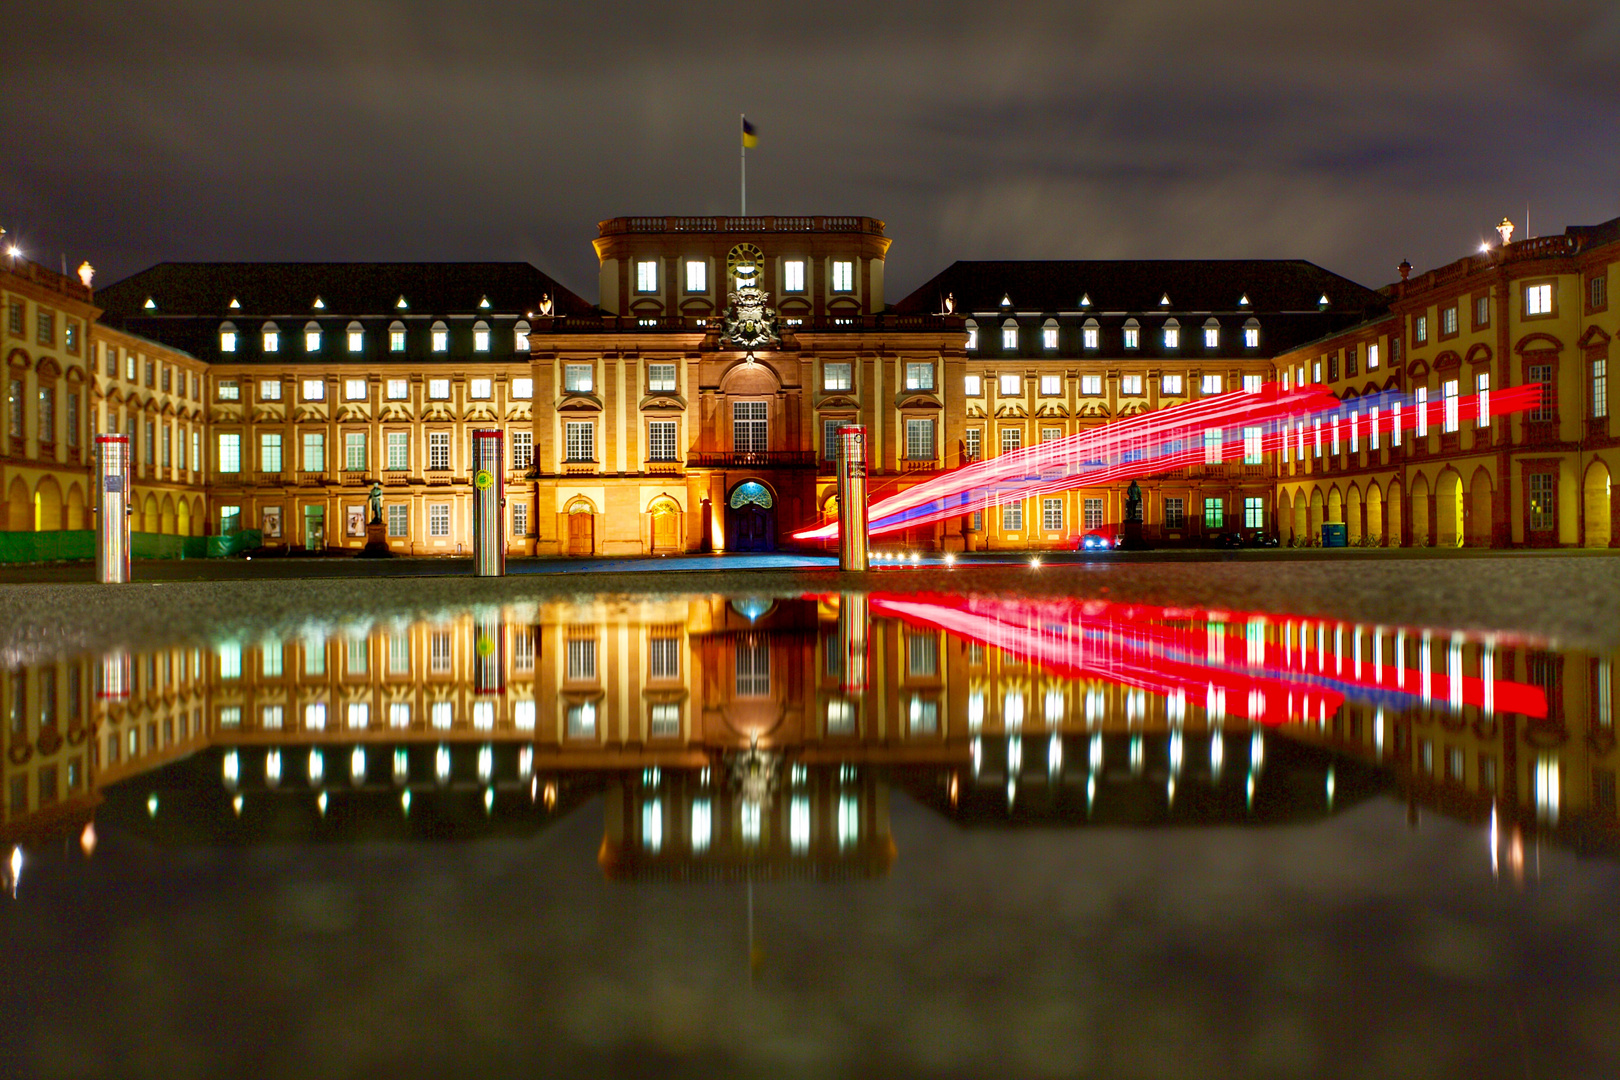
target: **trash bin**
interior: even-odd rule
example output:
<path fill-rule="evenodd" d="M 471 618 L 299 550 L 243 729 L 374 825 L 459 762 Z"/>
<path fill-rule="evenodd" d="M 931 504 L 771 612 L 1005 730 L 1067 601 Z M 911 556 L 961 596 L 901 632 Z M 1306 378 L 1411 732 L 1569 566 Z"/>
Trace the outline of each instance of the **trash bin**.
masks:
<path fill-rule="evenodd" d="M 1345 523 L 1323 523 L 1322 528 L 1322 544 L 1324 548 L 1348 546 L 1347 527 Z"/>

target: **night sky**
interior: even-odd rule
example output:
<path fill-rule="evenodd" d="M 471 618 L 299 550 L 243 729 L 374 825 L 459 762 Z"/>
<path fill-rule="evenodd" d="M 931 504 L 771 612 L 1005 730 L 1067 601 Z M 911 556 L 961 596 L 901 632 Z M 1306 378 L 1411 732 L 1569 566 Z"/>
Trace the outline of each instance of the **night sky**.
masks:
<path fill-rule="evenodd" d="M 1426 268 L 1472 251 L 1504 213 L 1539 235 L 1620 215 L 1620 6 L 1610 2 L 1289 2 L 785 4 L 363 2 L 46 4 L 9 5 L 3 34 L 0 221 L 40 263 L 93 261 L 103 285 L 160 260 L 529 260 L 594 299 L 596 221 L 628 214 L 736 213 L 738 198 L 738 113 L 746 111 L 761 135 L 749 158 L 749 208 L 756 213 L 868 214 L 889 223 L 891 302 L 957 258 L 1302 257 L 1377 287 L 1403 256 Z"/>

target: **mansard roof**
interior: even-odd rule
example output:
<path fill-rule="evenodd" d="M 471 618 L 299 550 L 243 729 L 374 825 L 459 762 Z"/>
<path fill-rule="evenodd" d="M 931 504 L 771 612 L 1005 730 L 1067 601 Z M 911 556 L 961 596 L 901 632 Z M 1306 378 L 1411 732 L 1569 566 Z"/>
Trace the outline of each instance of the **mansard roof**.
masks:
<path fill-rule="evenodd" d="M 1321 297 L 1329 298 L 1325 310 L 1359 317 L 1381 302 L 1375 291 L 1304 260 L 1105 260 L 1029 261 L 957 261 L 894 306 L 896 313 L 909 314 L 938 311 L 945 295 L 954 295 L 957 313 L 1127 313 L 1142 314 L 1322 312 Z"/>
<path fill-rule="evenodd" d="M 215 263 L 165 262 L 96 291 L 96 302 L 115 325 L 129 319 L 184 317 L 220 320 L 282 318 L 301 320 L 341 316 L 490 315 L 522 316 L 537 308 L 543 295 L 552 296 L 559 314 L 593 313 L 593 305 L 528 263 L 434 262 L 223 262 Z M 402 296 L 407 307 L 397 307 Z"/>

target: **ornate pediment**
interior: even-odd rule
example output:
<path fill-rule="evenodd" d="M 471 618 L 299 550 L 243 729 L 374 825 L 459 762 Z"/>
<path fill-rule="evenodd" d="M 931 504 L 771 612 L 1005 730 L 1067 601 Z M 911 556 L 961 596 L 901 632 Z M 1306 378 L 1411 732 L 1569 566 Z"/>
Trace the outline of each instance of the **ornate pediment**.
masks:
<path fill-rule="evenodd" d="M 423 406 L 420 419 L 425 422 L 450 422 L 455 420 L 455 414 L 449 402 L 443 401 L 431 401 Z"/>
<path fill-rule="evenodd" d="M 1611 336 L 1600 327 L 1594 324 L 1587 329 L 1577 341 L 1577 345 L 1582 348 L 1595 348 L 1607 343 Z"/>
<path fill-rule="evenodd" d="M 386 422 L 408 422 L 412 420 L 411 410 L 408 404 L 403 402 L 392 402 L 383 404 L 379 411 L 379 420 Z"/>
<path fill-rule="evenodd" d="M 1149 411 L 1146 400 L 1136 399 L 1127 402 L 1120 407 L 1117 414 L 1120 417 L 1124 417 L 1136 415 Z"/>
<path fill-rule="evenodd" d="M 603 405 L 601 399 L 592 393 L 576 393 L 567 395 L 560 400 L 555 407 L 557 412 L 590 413 L 599 413 L 603 411 Z"/>
<path fill-rule="evenodd" d="M 813 398 L 813 408 L 858 409 L 859 405 L 858 399 L 848 391 L 833 391 L 820 394 Z"/>
<path fill-rule="evenodd" d="M 1098 399 L 1089 399 L 1081 402 L 1075 415 L 1085 418 L 1108 418 L 1111 413 L 1105 401 Z M 1126 410 L 1129 406 L 1121 408 L 1121 415 L 1127 415 Z"/>
<path fill-rule="evenodd" d="M 1489 345 L 1482 343 L 1477 343 L 1470 347 L 1464 358 L 1464 362 L 1471 364 L 1489 363 L 1493 358 L 1493 354 Z"/>
<path fill-rule="evenodd" d="M 320 404 L 300 403 L 293 409 L 293 422 L 326 422 L 330 418 L 325 406 Z"/>
<path fill-rule="evenodd" d="M 1549 334 L 1537 332 L 1529 334 L 1519 340 L 1514 347 L 1515 352 L 1522 354 L 1533 353 L 1552 353 L 1561 352 L 1564 347 L 1559 339 Z"/>
<path fill-rule="evenodd" d="M 997 408 L 994 414 L 997 418 L 1019 419 L 1028 417 L 1028 411 L 1024 406 L 1014 403 L 1004 403 Z"/>
<path fill-rule="evenodd" d="M 338 422 L 349 423 L 349 422 L 360 423 L 370 422 L 370 417 L 364 405 L 344 404 L 339 407 L 336 418 Z"/>
<path fill-rule="evenodd" d="M 905 391 L 895 396 L 894 407 L 900 409 L 942 409 L 942 404 L 937 395 L 930 392 Z"/>
<path fill-rule="evenodd" d="M 1461 358 L 1455 351 L 1447 350 L 1437 356 L 1433 366 L 1434 370 L 1439 371 L 1451 370 L 1460 366 Z"/>
<path fill-rule="evenodd" d="M 686 408 L 685 399 L 677 395 L 660 393 L 646 396 L 639 402 L 639 409 L 644 412 L 683 412 Z"/>
<path fill-rule="evenodd" d="M 1054 401 L 1047 401 L 1038 405 L 1036 412 L 1037 417 L 1058 418 L 1067 418 L 1070 414 L 1068 409 L 1062 402 Z"/>
<path fill-rule="evenodd" d="M 36 363 L 37 376 L 42 380 L 49 380 L 59 378 L 62 373 L 62 368 L 52 357 L 43 357 Z"/>
<path fill-rule="evenodd" d="M 506 420 L 508 423 L 515 422 L 526 422 L 532 420 L 532 407 L 526 402 L 509 402 L 507 410 Z"/>
<path fill-rule="evenodd" d="M 499 418 L 490 402 L 480 402 L 469 407 L 464 418 L 468 422 L 477 422 L 494 423 L 498 422 Z"/>
<path fill-rule="evenodd" d="M 971 402 L 967 405 L 965 412 L 966 416 L 970 418 L 983 418 L 987 415 L 983 403 Z"/>

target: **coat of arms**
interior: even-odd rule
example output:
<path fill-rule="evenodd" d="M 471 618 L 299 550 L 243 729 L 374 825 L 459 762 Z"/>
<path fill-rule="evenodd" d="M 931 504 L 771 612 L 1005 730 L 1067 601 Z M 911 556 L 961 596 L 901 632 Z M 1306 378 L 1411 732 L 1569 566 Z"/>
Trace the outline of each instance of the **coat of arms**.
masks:
<path fill-rule="evenodd" d="M 728 258 L 728 276 L 735 287 L 728 295 L 728 307 L 723 316 L 724 330 L 720 344 L 733 348 L 753 349 L 769 345 L 780 345 L 776 312 L 768 305 L 769 295 L 759 287 L 761 255 L 752 245 L 739 245 Z"/>

